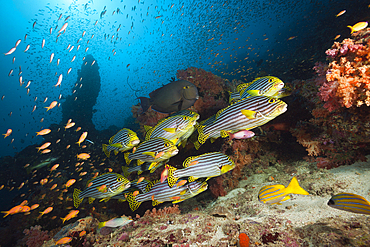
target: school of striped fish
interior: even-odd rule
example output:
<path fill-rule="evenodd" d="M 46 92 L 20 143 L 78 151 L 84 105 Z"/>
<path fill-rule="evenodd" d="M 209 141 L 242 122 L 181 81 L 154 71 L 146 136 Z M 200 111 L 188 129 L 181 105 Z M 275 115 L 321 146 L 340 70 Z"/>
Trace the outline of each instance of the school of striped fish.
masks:
<path fill-rule="evenodd" d="M 101 202 L 116 200 L 127 203 L 133 212 L 145 201 L 151 201 L 153 206 L 166 202 L 180 203 L 207 190 L 208 180 L 226 173 L 235 168 L 235 163 L 229 156 L 220 152 L 206 152 L 200 155 L 187 157 L 183 162 L 181 169 L 168 164 L 172 156 L 178 155 L 185 146 L 194 144 L 194 148 L 201 151 L 202 145 L 208 140 L 213 143 L 217 138 L 244 139 L 251 138 L 256 134 L 252 130 L 268 122 L 286 112 L 288 107 L 282 99 L 293 91 L 276 76 L 266 76 L 256 78 L 250 82 L 239 84 L 234 92 L 229 92 L 229 105 L 210 117 L 197 122 L 203 117 L 191 110 L 182 110 L 162 119 L 154 126 L 145 126 L 146 135 L 142 141 L 135 132 L 125 127 L 120 130 L 102 145 L 102 154 L 110 159 L 112 150 L 114 155 L 123 154 L 126 164 L 122 166 L 122 174 L 109 172 L 103 174 L 95 173 L 83 189 L 75 186 L 76 179 L 70 179 L 63 185 L 65 193 L 72 186 L 74 207 L 78 208 L 85 198 L 92 204 L 96 198 Z M 70 16 L 60 14 L 56 26 L 50 27 L 48 37 L 42 37 L 39 42 L 42 49 L 49 49 L 48 63 L 63 66 L 64 72 L 53 74 L 52 89 L 59 90 L 74 67 L 65 64 L 59 53 L 47 47 L 52 42 L 63 42 L 71 23 Z M 280 184 L 264 186 L 258 193 L 258 200 L 265 204 L 279 204 L 290 199 L 291 194 L 309 195 L 307 191 L 300 187 L 297 178 L 293 177 L 288 187 Z M 370 214 L 370 204 L 364 197 L 350 193 L 339 193 L 330 199 L 327 205 L 333 208 L 360 214 Z M 88 33 L 84 29 L 74 43 L 68 43 L 66 50 L 70 58 L 68 62 L 73 63 L 77 58 L 83 61 L 89 48 L 89 42 L 94 39 L 94 33 Z M 39 204 L 28 206 L 26 201 L 4 212 L 4 218 L 10 215 L 21 213 L 29 214 L 31 210 L 38 208 Z M 50 157 L 34 165 L 26 164 L 25 168 L 32 176 L 34 171 L 50 165 L 62 157 Z M 84 148 L 86 142 L 95 143 L 88 139 L 89 132 L 77 125 L 75 131 L 81 134 L 75 145 Z M 98 227 L 110 226 L 115 227 L 130 223 L 131 219 L 120 217 L 101 223 Z M 88 174 L 82 171 L 82 164 L 90 158 L 90 154 L 82 152 L 75 155 L 80 162 L 76 165 L 76 171 L 80 172 L 81 177 Z M 42 155 L 52 152 L 53 145 L 59 144 L 60 138 L 55 143 L 45 142 L 34 151 Z M 19 85 L 25 88 L 28 96 L 32 81 L 24 78 L 21 66 L 19 66 Z M 48 112 L 61 105 L 62 92 L 47 106 L 43 105 L 44 111 Z M 104 39 L 113 43 L 123 40 L 118 34 L 121 27 L 121 23 L 112 34 L 105 35 Z M 146 172 L 152 173 L 158 169 L 162 169 L 160 178 L 150 181 L 141 175 Z M 23 39 L 19 39 L 4 55 L 16 54 Z M 70 211 L 66 216 L 61 218 L 62 223 L 78 216 L 79 210 L 75 209 Z M 353 32 L 367 28 L 368 22 L 361 22 L 349 27 Z M 47 96 L 41 104 L 35 96 L 32 112 L 48 101 Z M 44 136 L 51 133 L 51 129 L 43 128 L 34 135 Z M 70 118 L 64 127 L 64 131 L 74 127 L 76 123 Z M 51 213 L 54 207 L 46 207 L 38 217 Z M 25 45 L 24 53 L 31 52 L 35 43 Z M 100 19 L 93 23 L 94 28 L 108 11 L 104 8 L 100 15 Z M 136 171 L 138 179 L 131 181 L 126 177 Z M 56 244 L 64 244 L 70 242 L 72 238 L 62 238 Z M 44 185 L 53 181 L 48 177 L 41 180 L 39 184 Z M 6 138 L 12 135 L 13 130 L 9 127 L 3 137 Z M 113 59 L 117 52 L 114 48 L 110 53 L 108 60 Z M 57 171 L 59 164 L 54 164 L 49 173 Z M 118 7 L 111 15 L 123 14 Z M 191 135 L 197 136 L 193 143 L 189 144 Z M 39 24 L 34 20 L 32 28 L 37 29 Z M 23 38 L 24 44 L 29 39 L 28 34 Z M 58 186 L 56 182 L 49 190 L 54 190 Z M 12 76 L 14 72 L 12 68 L 7 76 Z M 154 19 L 161 19 L 163 15 L 158 15 Z M 90 2 L 86 4 L 85 9 L 89 9 Z M 72 56 L 72 51 L 81 53 Z M 184 6 L 177 6 L 180 12 Z M 24 187 L 24 182 L 18 188 Z M 15 61 L 15 55 L 11 61 Z"/>

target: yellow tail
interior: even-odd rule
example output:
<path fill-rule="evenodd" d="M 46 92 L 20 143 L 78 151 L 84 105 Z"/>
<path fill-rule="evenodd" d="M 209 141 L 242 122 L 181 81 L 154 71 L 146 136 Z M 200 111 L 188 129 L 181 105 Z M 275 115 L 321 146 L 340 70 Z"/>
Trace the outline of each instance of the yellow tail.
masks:
<path fill-rule="evenodd" d="M 175 184 L 177 182 L 178 178 L 174 176 L 174 171 L 178 170 L 177 169 L 169 165 L 168 166 L 168 175 L 167 179 L 169 187 L 171 187 L 172 188 Z"/>
<path fill-rule="evenodd" d="M 310 194 L 301 187 L 300 186 L 296 177 L 293 177 L 291 181 L 287 187 L 286 188 L 286 194 L 297 194 L 308 195 Z"/>
<path fill-rule="evenodd" d="M 81 190 L 75 188 L 73 193 L 73 197 L 74 205 L 77 209 L 83 200 L 83 197 L 82 200 L 79 196 L 81 192 Z"/>
<path fill-rule="evenodd" d="M 128 193 L 127 196 L 127 198 L 126 198 L 129 204 L 130 209 L 133 211 L 134 211 L 140 206 L 141 202 L 138 202 L 134 196 L 133 197 L 133 193 Z"/>
<path fill-rule="evenodd" d="M 109 145 L 106 144 L 102 144 L 103 151 L 109 159 L 110 155 L 110 151 L 107 150 L 107 146 Z"/>

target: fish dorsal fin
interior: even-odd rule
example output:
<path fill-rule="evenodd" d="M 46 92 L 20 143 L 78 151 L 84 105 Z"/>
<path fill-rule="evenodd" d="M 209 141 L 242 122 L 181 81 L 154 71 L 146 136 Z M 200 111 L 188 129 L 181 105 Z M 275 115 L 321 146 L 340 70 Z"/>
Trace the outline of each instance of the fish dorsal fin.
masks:
<path fill-rule="evenodd" d="M 294 176 L 287 187 L 286 188 L 286 193 L 289 194 L 297 194 L 308 195 L 310 194 L 301 187 L 300 186 L 296 177 Z"/>
<path fill-rule="evenodd" d="M 147 132 L 154 127 L 148 125 L 144 125 L 144 129 L 146 133 Z"/>
<path fill-rule="evenodd" d="M 186 158 L 186 159 L 183 163 L 183 167 L 188 167 L 189 165 L 194 159 L 200 157 L 198 156 L 193 156 Z"/>
<path fill-rule="evenodd" d="M 157 183 L 161 181 L 159 180 L 153 180 L 155 181 L 150 181 L 144 189 L 145 192 L 149 192 L 152 187 Z"/>
<path fill-rule="evenodd" d="M 112 144 L 113 140 L 116 135 L 117 134 L 113 135 L 109 140 L 108 143 L 111 144 Z"/>
<path fill-rule="evenodd" d="M 129 158 L 129 154 L 131 153 L 127 152 L 125 153 L 124 154 L 124 158 L 126 162 L 127 165 L 130 164 L 131 160 Z"/>

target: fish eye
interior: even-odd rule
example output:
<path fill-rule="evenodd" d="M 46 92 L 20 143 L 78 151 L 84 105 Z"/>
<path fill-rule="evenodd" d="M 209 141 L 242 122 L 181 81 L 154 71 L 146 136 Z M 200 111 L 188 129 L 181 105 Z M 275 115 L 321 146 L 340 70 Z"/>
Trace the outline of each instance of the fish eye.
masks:
<path fill-rule="evenodd" d="M 269 78 L 268 82 L 271 83 L 273 80 L 273 78 Z"/>
<path fill-rule="evenodd" d="M 271 100 L 270 98 L 268 102 L 271 103 L 275 103 L 277 101 L 273 98 L 271 98 Z"/>
<path fill-rule="evenodd" d="M 117 178 L 117 182 L 122 182 L 123 178 Z"/>
<path fill-rule="evenodd" d="M 168 142 L 164 144 L 165 147 L 169 147 L 170 146 L 170 142 L 169 144 Z"/>
<path fill-rule="evenodd" d="M 184 115 L 183 120 L 185 120 L 185 121 L 189 119 L 189 117 L 185 116 Z"/>

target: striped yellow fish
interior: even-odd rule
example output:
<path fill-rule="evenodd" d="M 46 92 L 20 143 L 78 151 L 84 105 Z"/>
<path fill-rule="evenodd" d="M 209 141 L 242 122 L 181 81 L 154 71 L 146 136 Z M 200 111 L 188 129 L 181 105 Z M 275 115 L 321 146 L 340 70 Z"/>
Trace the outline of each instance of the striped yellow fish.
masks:
<path fill-rule="evenodd" d="M 183 115 L 175 114 L 177 115 L 170 116 L 159 121 L 157 125 L 153 127 L 145 126 L 145 128 L 147 131 L 145 138 L 145 140 L 152 139 L 156 137 L 161 137 L 173 142 L 176 145 L 180 144 L 180 142 L 185 140 L 188 138 L 181 138 L 189 132 L 192 133 L 194 130 L 194 126 L 199 118 L 199 114 L 192 112 L 193 116 Z M 186 136 L 188 137 L 192 134 Z"/>
<path fill-rule="evenodd" d="M 143 142 L 139 145 L 134 153 L 124 153 L 124 157 L 128 165 L 132 160 L 139 160 L 136 165 L 140 165 L 145 162 L 150 162 L 149 170 L 151 170 L 157 166 L 161 162 L 167 160 L 171 157 L 177 154 L 179 151 L 175 145 L 170 141 L 164 138 L 157 137 Z"/>
<path fill-rule="evenodd" d="M 74 205 L 77 209 L 85 197 L 89 197 L 89 203 L 92 203 L 93 200 L 102 198 L 101 202 L 102 201 L 108 201 L 112 197 L 120 193 L 130 187 L 131 185 L 130 181 L 122 175 L 115 173 L 107 173 L 99 176 L 87 182 L 87 187 L 84 191 L 78 190 L 80 189 L 75 189 L 73 195 Z"/>
<path fill-rule="evenodd" d="M 235 165 L 233 161 L 230 157 L 222 153 L 218 152 L 210 152 L 212 153 L 207 153 L 197 156 L 188 157 L 183 163 L 183 169 L 177 169 L 169 165 L 165 165 L 167 170 L 163 172 L 168 175 L 161 178 L 162 182 L 167 177 L 168 185 L 171 187 L 176 183 L 179 178 L 185 177 L 189 177 L 188 180 L 190 182 L 194 181 L 199 178 L 208 178 L 219 176 L 235 168 Z"/>
<path fill-rule="evenodd" d="M 152 205 L 155 206 L 161 203 L 168 201 L 172 201 L 173 203 L 177 203 L 194 196 L 206 190 L 208 186 L 206 182 L 195 181 L 185 185 L 169 187 L 167 183 L 161 183 L 159 180 L 151 182 L 146 189 L 147 192 L 133 196 L 133 193 L 127 193 L 127 200 L 132 211 L 134 211 L 139 207 L 142 202 L 148 201 L 152 201 Z"/>
<path fill-rule="evenodd" d="M 296 177 L 293 177 L 288 186 L 286 187 L 283 185 L 279 184 L 275 185 L 271 185 L 265 186 L 261 188 L 258 194 L 258 200 L 263 203 L 268 204 L 280 204 L 280 202 L 285 201 L 290 199 L 289 193 L 290 194 L 294 194 L 309 195 L 309 193 L 302 188 L 300 186 Z"/>
<path fill-rule="evenodd" d="M 370 215 L 370 203 L 363 197 L 355 194 L 349 193 L 339 193 L 339 194 L 332 196 L 330 200 L 328 202 L 328 206 L 332 207 L 336 209 L 347 211 L 355 213 L 364 214 Z"/>
<path fill-rule="evenodd" d="M 120 151 L 123 152 L 132 149 L 132 148 L 140 143 L 140 141 L 135 132 L 129 129 L 123 128 L 113 136 L 109 139 L 109 144 L 103 144 L 103 150 L 107 157 L 110 157 L 110 152 L 113 150 L 116 156 Z"/>
<path fill-rule="evenodd" d="M 240 93 L 241 100 L 242 99 L 251 96 L 272 96 L 278 92 L 278 91 L 284 87 L 284 83 L 279 78 L 272 76 L 267 76 L 263 77 L 260 77 L 255 79 L 246 87 L 242 84 L 237 87 L 237 89 Z"/>
<path fill-rule="evenodd" d="M 216 139 L 220 136 L 224 138 L 228 137 L 230 133 L 234 133 L 243 130 L 249 130 L 262 125 L 273 119 L 283 113 L 287 110 L 287 104 L 281 100 L 263 96 L 252 96 L 241 100 L 219 111 L 214 117 L 214 121 L 212 123 L 213 117 L 209 118 L 207 125 L 196 125 L 199 134 L 198 137 L 198 142 L 194 143 L 195 148 L 199 149 L 200 145 L 204 143 L 208 138 Z"/>

